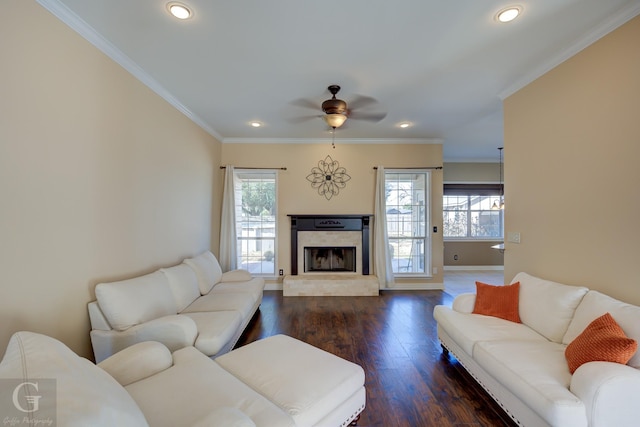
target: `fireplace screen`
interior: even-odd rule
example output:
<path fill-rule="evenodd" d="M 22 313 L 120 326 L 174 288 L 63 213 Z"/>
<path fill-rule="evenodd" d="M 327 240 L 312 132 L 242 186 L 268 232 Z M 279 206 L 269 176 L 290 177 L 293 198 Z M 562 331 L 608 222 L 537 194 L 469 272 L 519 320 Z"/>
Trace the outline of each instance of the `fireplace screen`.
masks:
<path fill-rule="evenodd" d="M 304 268 L 305 272 L 356 272 L 356 247 L 304 247 Z"/>

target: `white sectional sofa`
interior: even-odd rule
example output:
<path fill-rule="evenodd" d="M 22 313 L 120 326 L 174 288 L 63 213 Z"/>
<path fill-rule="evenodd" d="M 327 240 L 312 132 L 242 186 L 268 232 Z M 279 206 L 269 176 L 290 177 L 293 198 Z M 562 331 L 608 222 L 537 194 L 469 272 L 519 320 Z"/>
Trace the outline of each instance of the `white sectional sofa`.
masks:
<path fill-rule="evenodd" d="M 212 360 L 193 347 L 185 347 L 172 353 L 161 343 L 150 341 L 135 344 L 96 365 L 78 356 L 62 343 L 50 337 L 30 332 L 18 332 L 12 336 L 0 366 L 0 408 L 5 424 L 38 426 L 53 425 L 69 427 L 146 427 L 278 427 L 345 426 L 358 418 L 365 405 L 364 372 L 360 366 L 287 336 L 277 335 L 247 345 Z"/>
<path fill-rule="evenodd" d="M 598 361 L 584 363 L 571 375 L 565 355 L 566 346 L 580 335 L 592 321 L 609 312 L 628 337 L 640 342 L 640 307 L 627 304 L 585 287 L 570 286 L 519 273 L 512 281 L 520 283 L 518 302 L 521 323 L 473 313 L 476 294 L 462 294 L 455 298 L 452 307 L 438 306 L 433 310 L 438 326 L 438 336 L 445 352 L 451 352 L 465 369 L 470 373 L 519 425 L 530 427 L 546 426 L 565 427 L 616 427 L 640 425 L 640 354 L 636 353 L 627 364 Z"/>
<path fill-rule="evenodd" d="M 209 357 L 215 357 L 231 350 L 261 304 L 265 281 L 261 278 L 253 278 L 246 270 L 236 270 L 223 273 L 215 256 L 208 251 L 197 256 L 184 260 L 181 264 L 168 268 L 163 268 L 146 275 L 122 281 L 98 284 L 95 289 L 96 300 L 88 304 L 91 327 L 90 335 L 96 362 L 100 362 L 109 356 L 136 343 L 146 341 L 158 341 L 164 344 L 172 351 L 192 345 Z"/>

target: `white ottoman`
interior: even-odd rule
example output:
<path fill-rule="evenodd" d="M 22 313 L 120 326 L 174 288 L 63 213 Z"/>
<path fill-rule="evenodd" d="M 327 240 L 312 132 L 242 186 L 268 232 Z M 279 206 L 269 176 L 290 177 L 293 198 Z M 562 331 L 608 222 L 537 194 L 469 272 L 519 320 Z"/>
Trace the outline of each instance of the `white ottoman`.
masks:
<path fill-rule="evenodd" d="M 241 347 L 215 359 L 220 366 L 288 413 L 299 426 L 346 426 L 356 419 L 365 407 L 366 399 L 364 384 L 364 371 L 360 366 L 286 335 L 276 335 Z"/>

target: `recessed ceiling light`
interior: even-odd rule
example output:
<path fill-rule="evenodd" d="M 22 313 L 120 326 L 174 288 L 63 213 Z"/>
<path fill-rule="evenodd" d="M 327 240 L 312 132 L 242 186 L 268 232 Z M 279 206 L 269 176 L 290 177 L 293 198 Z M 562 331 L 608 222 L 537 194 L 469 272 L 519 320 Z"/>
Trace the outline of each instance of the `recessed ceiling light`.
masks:
<path fill-rule="evenodd" d="M 262 126 L 262 124 L 260 122 L 254 121 L 250 123 L 251 126 L 257 128 Z"/>
<path fill-rule="evenodd" d="M 185 5 L 181 3 L 175 2 L 171 2 L 167 4 L 167 10 L 175 17 L 182 20 L 189 19 L 192 15 L 192 11 Z"/>
<path fill-rule="evenodd" d="M 500 22 L 505 23 L 513 21 L 522 11 L 522 7 L 518 6 L 510 6 L 510 7 L 503 9 L 496 14 L 496 20 Z"/>
<path fill-rule="evenodd" d="M 403 122 L 398 125 L 401 128 L 407 128 L 411 126 L 412 125 L 408 122 Z"/>

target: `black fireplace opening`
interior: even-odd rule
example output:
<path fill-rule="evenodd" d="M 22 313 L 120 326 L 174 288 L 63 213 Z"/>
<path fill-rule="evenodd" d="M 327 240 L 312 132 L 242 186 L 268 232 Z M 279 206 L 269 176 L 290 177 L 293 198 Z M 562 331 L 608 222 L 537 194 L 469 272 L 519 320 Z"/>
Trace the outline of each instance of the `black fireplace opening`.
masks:
<path fill-rule="evenodd" d="M 304 272 L 356 272 L 356 247 L 304 247 Z"/>

